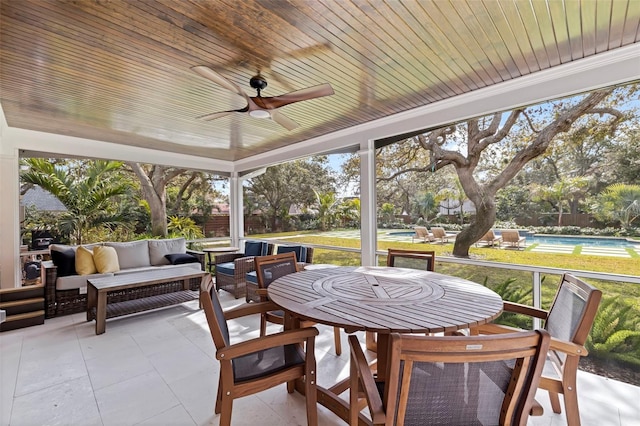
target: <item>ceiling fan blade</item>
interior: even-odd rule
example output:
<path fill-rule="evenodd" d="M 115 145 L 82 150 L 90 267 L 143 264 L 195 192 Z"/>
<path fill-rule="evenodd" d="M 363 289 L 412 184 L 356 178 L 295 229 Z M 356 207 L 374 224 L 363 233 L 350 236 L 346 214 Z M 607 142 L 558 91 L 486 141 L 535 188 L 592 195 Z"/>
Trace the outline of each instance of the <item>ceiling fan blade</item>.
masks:
<path fill-rule="evenodd" d="M 296 102 L 308 100 L 326 96 L 333 95 L 334 91 L 331 85 L 327 83 L 288 93 L 283 95 L 267 98 L 262 98 L 264 104 L 269 106 L 266 108 L 277 108 Z"/>
<path fill-rule="evenodd" d="M 240 111 L 235 110 L 233 111 L 226 111 L 208 114 L 197 117 L 196 118 L 196 119 L 208 121 L 213 120 L 224 117 L 237 112 L 242 112 Z"/>
<path fill-rule="evenodd" d="M 248 97 L 244 91 L 237 85 L 211 69 L 208 67 L 200 65 L 201 66 L 197 66 L 191 67 L 192 70 L 200 75 L 205 78 L 212 81 L 217 84 L 226 89 L 246 98 Z"/>
<path fill-rule="evenodd" d="M 271 114 L 271 119 L 285 128 L 290 131 L 295 129 L 299 127 L 299 124 L 294 121 L 283 114 L 274 109 L 267 111 Z"/>

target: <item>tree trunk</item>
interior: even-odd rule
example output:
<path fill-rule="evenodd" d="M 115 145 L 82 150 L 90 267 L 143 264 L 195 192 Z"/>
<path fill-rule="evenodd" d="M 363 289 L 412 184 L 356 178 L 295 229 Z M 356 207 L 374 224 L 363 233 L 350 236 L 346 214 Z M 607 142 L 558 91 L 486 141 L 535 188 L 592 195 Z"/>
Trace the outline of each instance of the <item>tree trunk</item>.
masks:
<path fill-rule="evenodd" d="M 494 223 L 496 216 L 496 206 L 492 198 L 483 201 L 472 199 L 476 207 L 476 214 L 470 225 L 462 230 L 456 237 L 453 250 L 453 255 L 457 257 L 469 257 L 469 248 L 481 238 L 486 232 L 490 230 Z"/>
<path fill-rule="evenodd" d="M 558 222 L 557 226 L 560 227 L 562 226 L 563 207 L 562 201 L 561 201 L 558 207 L 559 212 L 558 215 Z"/>
<path fill-rule="evenodd" d="M 143 196 L 149 205 L 151 216 L 151 231 L 153 236 L 165 237 L 167 233 L 166 204 L 166 181 L 158 177 L 158 173 L 150 173 L 151 177 L 147 175 L 144 169 L 137 163 L 128 162 L 128 164 L 132 169 L 140 180 Z"/>

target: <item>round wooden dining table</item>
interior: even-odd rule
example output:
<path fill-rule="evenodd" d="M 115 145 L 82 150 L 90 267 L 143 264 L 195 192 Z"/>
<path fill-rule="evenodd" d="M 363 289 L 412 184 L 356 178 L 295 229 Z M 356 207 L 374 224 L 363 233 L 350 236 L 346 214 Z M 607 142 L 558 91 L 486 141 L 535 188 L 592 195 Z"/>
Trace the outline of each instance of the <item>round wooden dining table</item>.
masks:
<path fill-rule="evenodd" d="M 450 332 L 486 323 L 498 317 L 502 311 L 503 301 L 498 294 L 479 284 L 460 278 L 427 271 L 390 267 L 340 267 L 307 270 L 284 276 L 272 282 L 268 288 L 269 299 L 284 310 L 290 319 L 284 327 L 294 327 L 298 320 L 305 320 L 345 329 L 347 333 L 362 331 L 378 333 L 377 351 L 378 355 L 377 364 L 378 380 L 385 379 L 388 339 L 390 333 L 427 333 Z M 346 420 L 348 415 L 348 405 L 337 396 L 349 387 L 344 381 L 328 389 L 318 387 L 318 401 Z"/>

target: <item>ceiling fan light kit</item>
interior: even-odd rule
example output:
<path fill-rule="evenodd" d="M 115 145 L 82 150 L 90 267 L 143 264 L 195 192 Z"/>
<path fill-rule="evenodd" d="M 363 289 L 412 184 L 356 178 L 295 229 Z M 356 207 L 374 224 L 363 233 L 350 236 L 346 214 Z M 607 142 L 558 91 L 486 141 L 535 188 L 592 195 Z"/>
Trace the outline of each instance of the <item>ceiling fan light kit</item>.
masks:
<path fill-rule="evenodd" d="M 248 113 L 251 117 L 263 119 L 270 118 L 288 130 L 292 130 L 300 126 L 297 123 L 276 110 L 279 108 L 296 102 L 308 100 L 335 94 L 333 88 L 327 83 L 287 93 L 279 96 L 269 97 L 262 97 L 260 92 L 268 86 L 267 82 L 259 73 L 251 78 L 249 82 L 251 87 L 257 91 L 257 96 L 253 97 L 248 96 L 245 91 L 238 86 L 207 66 L 200 65 L 190 68 L 203 77 L 236 94 L 243 97 L 247 102 L 247 106 L 240 109 L 207 114 L 197 118 L 207 120 L 212 120 L 226 116 L 233 113 Z"/>
<path fill-rule="evenodd" d="M 268 111 L 260 109 L 256 109 L 256 110 L 249 111 L 249 115 L 252 117 L 256 118 L 265 119 L 271 118 L 271 115 Z"/>

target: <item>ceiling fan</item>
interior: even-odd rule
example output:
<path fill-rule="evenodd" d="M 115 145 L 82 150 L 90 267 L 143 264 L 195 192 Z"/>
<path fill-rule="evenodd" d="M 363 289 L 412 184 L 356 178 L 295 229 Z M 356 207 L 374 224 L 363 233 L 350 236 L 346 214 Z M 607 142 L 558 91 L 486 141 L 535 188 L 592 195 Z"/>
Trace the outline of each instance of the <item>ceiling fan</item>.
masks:
<path fill-rule="evenodd" d="M 331 95 L 335 94 L 330 84 L 327 83 L 291 92 L 279 96 L 269 97 L 262 97 L 260 92 L 267 87 L 267 82 L 259 73 L 251 78 L 249 82 L 251 87 L 257 90 L 257 96 L 253 97 L 248 96 L 239 86 L 224 77 L 207 66 L 200 65 L 190 68 L 195 72 L 219 85 L 224 88 L 245 98 L 247 102 L 247 106 L 241 109 L 219 112 L 208 114 L 198 117 L 198 119 L 208 120 L 212 120 L 226 116 L 235 113 L 247 113 L 251 116 L 257 118 L 270 118 L 288 130 L 292 130 L 300 126 L 296 122 L 279 112 L 278 108 L 293 103 Z"/>

